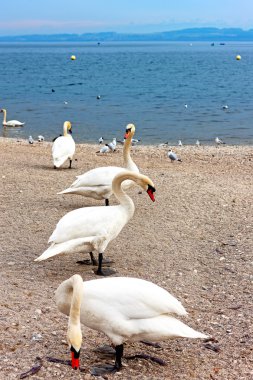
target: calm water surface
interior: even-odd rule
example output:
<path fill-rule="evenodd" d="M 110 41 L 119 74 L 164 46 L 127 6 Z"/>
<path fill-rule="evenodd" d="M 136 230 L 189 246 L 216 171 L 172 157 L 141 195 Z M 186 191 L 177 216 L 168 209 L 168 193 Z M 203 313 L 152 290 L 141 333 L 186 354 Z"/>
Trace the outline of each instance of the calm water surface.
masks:
<path fill-rule="evenodd" d="M 216 135 L 231 144 L 253 143 L 253 43 L 228 43 L 222 46 L 218 43 L 213 46 L 208 43 L 128 43 L 124 43 L 44 44 L 0 44 L 0 108 L 7 108 L 7 120 L 16 119 L 27 122 L 24 128 L 16 129 L 1 129 L 1 136 L 26 138 L 31 134 L 35 139 L 40 133 L 50 140 L 62 131 L 62 125 L 65 120 L 70 120 L 73 125 L 73 136 L 77 142 L 95 142 L 101 135 L 109 139 L 113 137 L 122 138 L 124 126 L 132 121 L 137 127 L 136 137 L 142 138 L 144 144 L 166 142 L 176 143 L 179 138 L 185 143 L 192 144 L 198 139 L 207 144 L 212 144 Z M 236 54 L 241 54 L 241 61 L 235 61 Z M 72 54 L 76 55 L 76 61 L 69 60 Z M 222 105 L 228 105 L 228 110 L 223 110 Z"/>

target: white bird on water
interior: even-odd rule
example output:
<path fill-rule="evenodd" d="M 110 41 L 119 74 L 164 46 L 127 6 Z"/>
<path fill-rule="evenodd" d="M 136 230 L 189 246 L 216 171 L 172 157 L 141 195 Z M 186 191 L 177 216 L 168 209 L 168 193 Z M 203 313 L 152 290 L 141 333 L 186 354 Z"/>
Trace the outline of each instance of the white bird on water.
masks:
<path fill-rule="evenodd" d="M 29 136 L 28 140 L 29 144 L 33 144 L 34 142 L 33 138 L 31 137 L 33 136 Z"/>
<path fill-rule="evenodd" d="M 223 144 L 225 144 L 225 142 L 224 142 L 218 137 L 216 137 L 215 140 L 215 142 L 217 146 Z"/>
<path fill-rule="evenodd" d="M 86 197 L 90 197 L 94 199 L 100 200 L 104 199 L 106 205 L 109 205 L 109 199 L 112 194 L 112 181 L 116 175 L 123 171 L 130 170 L 138 173 L 139 169 L 132 159 L 130 153 L 132 136 L 133 138 L 135 131 L 135 126 L 132 124 L 128 124 L 126 127 L 126 132 L 124 136 L 125 140 L 123 150 L 123 157 L 125 168 L 116 166 L 100 167 L 91 170 L 77 177 L 70 187 L 57 194 L 78 194 Z M 134 185 L 134 181 L 125 181 L 122 186 L 124 191 Z M 105 147 L 109 150 L 110 151 L 109 147 Z M 104 150 L 104 147 L 100 149 Z"/>
<path fill-rule="evenodd" d="M 6 120 L 7 114 L 7 113 L 6 109 L 1 109 L 0 112 L 3 113 L 3 123 L 2 121 L 3 126 L 10 127 L 20 127 L 25 125 L 25 123 L 23 122 L 21 122 L 17 120 L 11 120 L 7 122 Z"/>
<path fill-rule="evenodd" d="M 177 161 L 182 162 L 182 160 L 177 156 L 175 152 L 174 152 L 170 149 L 167 154 L 171 161 L 172 162 Z"/>
<path fill-rule="evenodd" d="M 116 357 L 114 365 L 109 365 L 92 368 L 92 374 L 97 376 L 118 371 L 122 368 L 123 347 L 124 341 L 133 342 L 145 340 L 160 341 L 178 337 L 182 338 L 207 339 L 208 336 L 193 329 L 174 316 L 186 316 L 187 312 L 181 303 L 166 290 L 151 282 L 142 279 L 127 277 L 117 277 L 83 281 L 81 276 L 76 274 L 60 284 L 55 293 L 56 304 L 60 312 L 69 316 L 67 339 L 71 352 L 71 362 L 74 369 L 79 368 L 79 360 L 82 341 L 81 323 L 89 328 L 104 333 L 110 339 L 116 350 Z M 141 357 L 148 359 L 153 359 L 145 354 Z"/>
<path fill-rule="evenodd" d="M 150 178 L 141 174 L 130 171 L 122 171 L 113 179 L 112 186 L 112 191 L 119 202 L 119 205 L 106 207 L 102 206 L 92 207 L 87 207 L 76 209 L 66 214 L 58 223 L 53 233 L 50 237 L 48 242 L 51 243 L 50 247 L 39 257 L 34 261 L 41 261 L 62 253 L 71 253 L 77 250 L 81 251 L 85 253 L 90 253 L 92 264 L 97 265 L 92 253 L 95 249 L 99 255 L 98 266 L 96 274 L 101 275 L 106 275 L 106 269 L 102 269 L 103 254 L 110 242 L 117 237 L 123 228 L 134 215 L 135 207 L 133 201 L 122 189 L 122 182 L 126 180 L 131 180 L 135 182 L 146 191 L 153 202 L 155 201 L 154 194 L 155 190 L 154 185 Z M 108 269 L 108 275 L 116 272 Z"/>
<path fill-rule="evenodd" d="M 72 133 L 72 129 L 71 124 L 69 121 L 65 121 L 63 125 L 63 136 L 60 136 L 55 139 L 52 148 L 52 152 L 54 167 L 55 169 L 58 168 L 63 165 L 65 161 L 69 160 L 69 168 L 71 168 L 71 166 L 73 158 L 75 151 L 75 143 L 71 135 Z"/>

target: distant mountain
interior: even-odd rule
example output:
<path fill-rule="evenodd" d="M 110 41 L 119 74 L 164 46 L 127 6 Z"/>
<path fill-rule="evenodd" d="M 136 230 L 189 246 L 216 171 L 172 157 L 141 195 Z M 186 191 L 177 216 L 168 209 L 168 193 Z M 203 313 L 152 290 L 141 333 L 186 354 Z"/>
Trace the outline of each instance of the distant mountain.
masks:
<path fill-rule="evenodd" d="M 221 29 L 208 27 L 210 28 L 195 28 L 172 31 L 167 31 L 155 33 L 140 34 L 136 34 L 109 32 L 94 33 L 74 34 L 59 34 L 45 35 L 41 34 L 12 36 L 0 36 L 0 42 L 89 42 L 96 41 L 94 42 L 129 41 L 224 41 L 253 41 L 253 29 L 247 30 L 248 31 L 238 28 L 227 28 Z"/>

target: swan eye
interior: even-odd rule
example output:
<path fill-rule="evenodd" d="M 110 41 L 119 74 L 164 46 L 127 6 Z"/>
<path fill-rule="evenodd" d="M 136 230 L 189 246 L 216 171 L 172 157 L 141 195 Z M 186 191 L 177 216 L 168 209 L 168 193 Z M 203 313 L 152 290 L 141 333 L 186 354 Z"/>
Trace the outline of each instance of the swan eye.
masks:
<path fill-rule="evenodd" d="M 154 193 L 156 190 L 154 187 L 148 184 L 148 187 L 147 192 L 150 198 L 154 203 L 155 200 Z"/>

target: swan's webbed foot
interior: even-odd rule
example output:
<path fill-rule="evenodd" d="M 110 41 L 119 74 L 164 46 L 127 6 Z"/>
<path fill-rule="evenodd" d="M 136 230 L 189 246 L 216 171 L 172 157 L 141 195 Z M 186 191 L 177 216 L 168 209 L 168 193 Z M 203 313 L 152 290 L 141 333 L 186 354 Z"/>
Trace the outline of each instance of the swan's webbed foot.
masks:
<path fill-rule="evenodd" d="M 104 268 L 102 269 L 103 268 L 95 270 L 94 269 L 94 273 L 97 275 L 102 276 L 109 276 L 115 274 L 116 272 L 115 270 L 108 268 Z"/>
<path fill-rule="evenodd" d="M 159 343 L 147 341 L 145 340 L 144 340 L 139 341 L 143 344 L 148 345 L 146 346 L 150 346 L 156 348 L 162 348 L 162 347 Z"/>
<path fill-rule="evenodd" d="M 102 376 L 106 374 L 112 374 L 120 370 L 114 365 L 104 364 L 105 365 L 100 365 L 96 367 L 93 367 L 90 372 L 92 376 Z"/>
<path fill-rule="evenodd" d="M 114 373 L 120 370 L 122 366 L 122 362 L 121 362 L 123 354 L 123 344 L 122 344 L 115 347 L 116 355 L 115 361 L 114 365 L 104 364 L 106 365 L 100 365 L 97 367 L 93 367 L 91 371 L 91 374 L 94 376 L 102 376 L 106 374 L 107 373 Z"/>
<path fill-rule="evenodd" d="M 101 355 L 102 356 L 111 357 L 115 357 L 116 352 L 114 348 L 109 345 L 102 345 L 104 346 L 100 346 L 94 349 L 93 351 Z"/>
<path fill-rule="evenodd" d="M 103 254 L 101 253 L 99 253 L 99 260 L 98 267 L 96 271 L 95 272 L 94 270 L 95 274 L 102 276 L 109 276 L 116 273 L 117 272 L 112 269 L 108 268 L 103 268 L 102 270 L 102 263 L 104 263 L 103 258 Z"/>
<path fill-rule="evenodd" d="M 138 354 L 134 355 L 125 357 L 125 359 L 130 360 L 136 359 L 140 359 L 149 360 L 154 362 L 162 366 L 166 366 L 167 365 L 165 361 L 159 358 L 145 354 Z"/>

